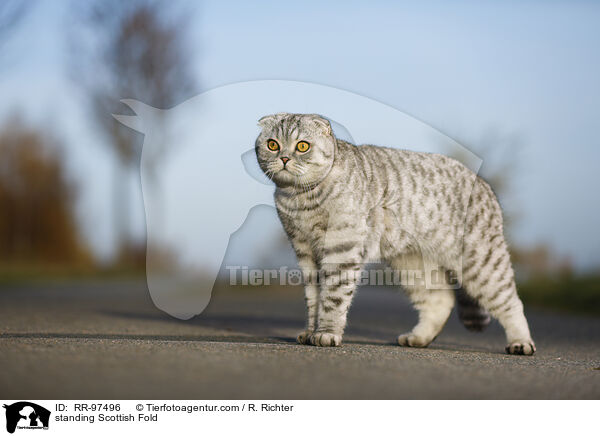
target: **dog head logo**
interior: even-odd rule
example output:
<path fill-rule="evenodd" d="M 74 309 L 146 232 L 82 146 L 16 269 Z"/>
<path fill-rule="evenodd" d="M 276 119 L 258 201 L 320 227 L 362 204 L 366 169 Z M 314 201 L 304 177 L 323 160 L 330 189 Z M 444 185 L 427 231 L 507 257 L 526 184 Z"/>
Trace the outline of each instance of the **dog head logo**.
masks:
<path fill-rule="evenodd" d="M 226 265 L 255 266 L 258 261 L 276 253 L 274 241 L 285 239 L 273 205 L 274 186 L 258 166 L 254 149 L 254 142 L 260 131 L 257 121 L 266 115 L 281 112 L 322 114 L 328 118 L 337 137 L 358 144 L 377 144 L 446 154 L 457 158 L 476 173 L 482 161 L 467 149 L 428 125 L 392 107 L 353 93 L 317 84 L 289 81 L 267 80 L 237 83 L 210 90 L 168 110 L 160 110 L 134 100 L 122 100 L 136 115 L 112 115 L 121 123 L 145 135 L 141 158 L 141 178 L 147 229 L 147 283 L 154 304 L 160 309 L 179 319 L 188 319 L 202 312 L 208 304 L 215 281 Z M 252 244 L 235 243 L 252 239 Z"/>
<path fill-rule="evenodd" d="M 4 405 L 6 417 L 6 428 L 9 433 L 14 433 L 17 428 L 30 429 L 46 429 L 49 427 L 50 411 L 34 403 L 22 401 L 23 402 L 17 402 L 10 405 Z"/>

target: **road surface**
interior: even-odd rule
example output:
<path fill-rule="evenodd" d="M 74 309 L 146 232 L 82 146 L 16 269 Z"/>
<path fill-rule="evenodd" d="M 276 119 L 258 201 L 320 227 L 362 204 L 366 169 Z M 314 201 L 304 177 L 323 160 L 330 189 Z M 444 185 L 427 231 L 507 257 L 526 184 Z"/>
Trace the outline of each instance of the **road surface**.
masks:
<path fill-rule="evenodd" d="M 351 310 L 349 327 L 342 348 L 322 348 L 297 345 L 293 340 L 303 326 L 304 313 L 302 291 L 296 288 L 275 290 L 240 289 L 216 291 L 205 313 L 189 321 L 173 319 L 153 306 L 144 283 L 139 281 L 85 283 L 81 282 L 0 286 L 0 393 L 8 399 L 405 399 L 600 399 L 600 319 L 563 315 L 526 308 L 538 350 L 534 357 L 504 355 L 503 331 L 495 322 L 483 333 L 471 333 L 462 327 L 454 314 L 437 340 L 427 349 L 404 349 L 393 343 L 397 335 L 409 330 L 415 322 L 416 316 L 401 293 L 386 289 L 361 289 Z"/>

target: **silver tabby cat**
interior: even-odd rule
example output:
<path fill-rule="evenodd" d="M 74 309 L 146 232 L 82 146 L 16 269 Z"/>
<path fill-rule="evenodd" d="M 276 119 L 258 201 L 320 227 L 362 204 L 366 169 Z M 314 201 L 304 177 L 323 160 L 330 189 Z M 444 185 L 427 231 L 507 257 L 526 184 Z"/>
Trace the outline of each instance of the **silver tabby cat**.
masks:
<path fill-rule="evenodd" d="M 280 113 L 259 119 L 262 130 L 256 141 L 256 152 L 260 168 L 276 184 L 275 203 L 280 219 L 296 253 L 298 262 L 305 278 L 319 271 L 320 280 L 305 280 L 305 295 L 308 317 L 306 331 L 297 336 L 300 343 L 321 346 L 340 346 L 346 323 L 348 310 L 366 262 L 385 261 L 395 270 L 432 270 L 431 265 L 440 270 L 460 272 L 460 288 L 458 292 L 446 285 L 434 288 L 421 279 L 403 286 L 419 314 L 418 324 L 411 331 L 398 337 L 401 346 L 425 347 L 433 341 L 446 323 L 455 301 L 458 300 L 459 316 L 467 328 L 481 331 L 490 321 L 490 314 L 500 321 L 506 332 L 508 353 L 532 355 L 535 350 L 521 301 L 517 295 L 512 266 L 504 237 L 501 209 L 489 185 L 459 162 L 446 156 L 367 145 L 357 146 L 335 138 L 328 120 L 318 115 Z"/>

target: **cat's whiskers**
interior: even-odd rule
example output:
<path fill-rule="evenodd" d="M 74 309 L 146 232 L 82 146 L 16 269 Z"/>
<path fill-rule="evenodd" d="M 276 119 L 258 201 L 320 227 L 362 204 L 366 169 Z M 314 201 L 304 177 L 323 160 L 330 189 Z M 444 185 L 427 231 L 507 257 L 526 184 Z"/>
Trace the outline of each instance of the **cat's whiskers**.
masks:
<path fill-rule="evenodd" d="M 302 180 L 309 198 L 314 204 L 315 200 L 316 202 L 314 189 L 311 189 L 309 181 L 305 179 L 301 176 L 301 180 Z"/>
<path fill-rule="evenodd" d="M 300 178 L 296 177 L 294 179 L 294 195 L 296 202 L 296 206 L 299 210 L 299 195 L 296 194 L 298 193 L 297 191 L 299 179 Z"/>
<path fill-rule="evenodd" d="M 312 199 L 311 193 L 308 185 L 305 180 L 303 176 L 298 176 L 298 180 L 301 186 L 302 190 L 302 195 L 305 206 L 306 204 L 307 206 Z"/>
<path fill-rule="evenodd" d="M 274 180 L 273 179 L 276 173 L 278 168 L 277 169 L 278 166 L 276 162 L 272 162 L 267 164 L 267 168 L 264 172 L 265 174 L 270 180 L 274 182 Z"/>
<path fill-rule="evenodd" d="M 298 178 L 302 186 L 302 190 L 305 195 L 305 204 L 314 201 L 314 192 L 311 191 L 308 181 L 304 177 L 308 170 L 308 165 L 297 164 L 296 167 L 299 173 Z"/>
<path fill-rule="evenodd" d="M 296 169 L 297 167 L 300 176 L 306 174 L 308 167 L 307 165 L 300 164 L 296 164 Z"/>

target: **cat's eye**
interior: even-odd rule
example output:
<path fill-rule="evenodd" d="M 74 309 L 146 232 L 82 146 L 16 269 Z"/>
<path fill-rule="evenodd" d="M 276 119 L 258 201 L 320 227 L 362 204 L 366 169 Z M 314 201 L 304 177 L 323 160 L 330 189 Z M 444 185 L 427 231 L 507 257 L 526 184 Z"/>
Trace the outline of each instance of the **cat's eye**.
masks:
<path fill-rule="evenodd" d="M 275 151 L 279 150 L 279 144 L 274 140 L 271 139 L 267 141 L 267 148 L 272 151 Z"/>
<path fill-rule="evenodd" d="M 310 146 L 310 145 L 308 142 L 304 141 L 300 141 L 299 143 L 298 141 L 296 148 L 299 152 L 303 153 L 309 150 Z"/>

